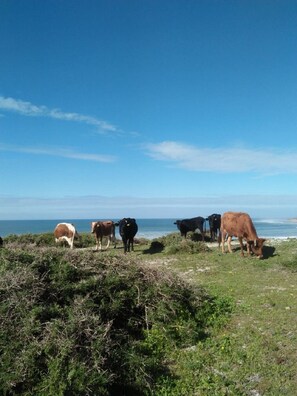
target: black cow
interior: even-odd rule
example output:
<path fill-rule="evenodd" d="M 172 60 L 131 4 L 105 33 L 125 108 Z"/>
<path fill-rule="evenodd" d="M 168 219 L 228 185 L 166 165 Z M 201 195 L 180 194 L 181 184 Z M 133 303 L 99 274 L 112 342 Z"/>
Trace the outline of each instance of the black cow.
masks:
<path fill-rule="evenodd" d="M 202 240 L 204 241 L 204 234 L 203 225 L 205 221 L 206 220 L 202 217 L 195 217 L 195 218 L 179 220 L 178 220 L 173 224 L 176 224 L 178 229 L 180 230 L 181 236 L 183 236 L 186 238 L 188 232 L 192 231 L 193 233 L 198 228 L 202 236 Z"/>
<path fill-rule="evenodd" d="M 219 231 L 220 233 L 221 221 L 221 215 L 219 214 L 212 214 L 205 219 L 209 221 L 210 235 L 212 241 L 213 241 L 217 240 L 218 236 Z"/>
<path fill-rule="evenodd" d="M 134 242 L 134 238 L 138 230 L 138 226 L 134 218 L 124 218 L 117 223 L 115 224 L 119 226 L 119 233 L 122 239 L 124 246 L 124 252 L 130 252 L 130 245 L 132 252 L 134 249 L 134 245 L 133 247 Z"/>

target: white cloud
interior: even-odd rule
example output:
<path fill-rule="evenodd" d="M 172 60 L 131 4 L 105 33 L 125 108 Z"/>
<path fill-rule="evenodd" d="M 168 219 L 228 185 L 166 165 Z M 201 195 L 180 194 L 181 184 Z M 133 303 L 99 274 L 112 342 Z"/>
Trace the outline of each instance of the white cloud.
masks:
<path fill-rule="evenodd" d="M 115 156 L 98 154 L 91 154 L 87 153 L 77 152 L 71 149 L 62 148 L 58 148 L 50 147 L 52 148 L 32 147 L 21 147 L 2 144 L 0 142 L 0 151 L 7 151 L 12 152 L 25 153 L 39 155 L 45 155 L 59 157 L 74 159 L 90 161 L 109 163 L 117 161 Z"/>
<path fill-rule="evenodd" d="M 63 112 L 58 109 L 50 109 L 45 106 L 38 106 L 26 101 L 18 100 L 10 97 L 6 97 L 0 96 L 0 110 L 16 112 L 25 116 L 40 117 L 47 117 L 67 121 L 78 122 L 83 123 L 94 126 L 102 132 L 121 132 L 117 127 L 105 121 L 98 119 L 94 117 L 77 113 L 73 113 Z"/>
<path fill-rule="evenodd" d="M 208 172 L 230 172 L 234 173 L 247 172 L 252 172 L 266 174 L 289 173 L 297 173 L 297 153 L 289 151 L 278 151 L 270 149 L 258 149 L 238 148 L 234 147 L 228 148 L 201 148 L 172 141 L 165 141 L 155 144 L 149 144 L 145 146 L 148 155 L 154 159 L 167 162 L 177 167 L 191 171 Z"/>

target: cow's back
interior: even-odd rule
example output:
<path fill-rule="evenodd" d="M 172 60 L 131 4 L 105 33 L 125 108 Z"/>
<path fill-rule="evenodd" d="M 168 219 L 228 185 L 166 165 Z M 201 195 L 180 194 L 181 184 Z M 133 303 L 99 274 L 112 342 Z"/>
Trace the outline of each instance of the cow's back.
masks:
<path fill-rule="evenodd" d="M 254 226 L 252 221 L 250 217 L 247 213 L 239 212 L 225 212 L 221 218 L 221 230 L 225 232 L 231 236 L 247 238 L 252 240 L 257 238 L 257 234 Z"/>
<path fill-rule="evenodd" d="M 54 231 L 54 234 L 55 238 L 59 238 L 63 236 L 70 238 L 74 236 L 76 231 L 73 225 L 68 223 L 59 223 L 56 227 Z"/>
<path fill-rule="evenodd" d="M 115 223 L 113 221 L 109 220 L 110 221 L 104 221 L 102 222 L 103 234 L 105 236 L 110 235 L 115 233 Z"/>
<path fill-rule="evenodd" d="M 96 236 L 99 237 L 107 236 L 116 234 L 115 233 L 115 224 L 113 221 L 109 220 L 105 221 L 101 221 L 93 222 L 91 224 L 91 228 L 93 234 L 94 232 Z"/>

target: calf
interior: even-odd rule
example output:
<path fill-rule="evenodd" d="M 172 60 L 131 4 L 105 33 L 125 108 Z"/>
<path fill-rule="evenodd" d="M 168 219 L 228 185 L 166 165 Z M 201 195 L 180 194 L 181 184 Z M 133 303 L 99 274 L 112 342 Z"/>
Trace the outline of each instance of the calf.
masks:
<path fill-rule="evenodd" d="M 178 220 L 173 224 L 176 224 L 178 229 L 180 230 L 181 236 L 183 236 L 186 238 L 188 232 L 190 231 L 194 232 L 198 228 L 202 236 L 202 240 L 204 241 L 204 233 L 203 226 L 205 219 L 202 217 L 195 217 L 195 218 L 179 220 Z"/>
<path fill-rule="evenodd" d="M 73 224 L 67 223 L 58 223 L 54 231 L 55 242 L 57 243 L 62 241 L 66 241 L 69 245 L 71 249 L 73 249 L 74 239 L 74 238 L 79 236 Z"/>
<path fill-rule="evenodd" d="M 95 235 L 96 243 L 96 250 L 102 250 L 102 241 L 103 237 L 107 237 L 109 239 L 108 240 L 106 248 L 107 250 L 112 240 L 114 241 L 114 248 L 116 248 L 115 228 L 115 224 L 113 221 L 109 220 L 110 221 L 102 221 L 92 222 L 91 225 L 91 232 Z"/>
<path fill-rule="evenodd" d="M 124 252 L 130 252 L 130 246 L 132 251 L 134 250 L 134 238 L 138 230 L 138 226 L 134 218 L 124 218 L 117 223 L 119 227 L 119 232 L 123 242 L 124 248 Z"/>
<path fill-rule="evenodd" d="M 250 255 L 250 250 L 259 258 L 263 258 L 263 245 L 266 239 L 259 238 L 256 231 L 252 221 L 249 215 L 245 213 L 239 212 L 227 212 L 223 214 L 221 220 L 221 224 L 219 246 L 222 242 L 222 252 L 225 253 L 224 245 L 226 236 L 227 236 L 228 251 L 232 254 L 231 243 L 232 236 L 237 237 L 239 241 L 241 249 L 241 255 L 244 256 L 243 249 L 243 239 L 247 240 L 247 254 Z"/>

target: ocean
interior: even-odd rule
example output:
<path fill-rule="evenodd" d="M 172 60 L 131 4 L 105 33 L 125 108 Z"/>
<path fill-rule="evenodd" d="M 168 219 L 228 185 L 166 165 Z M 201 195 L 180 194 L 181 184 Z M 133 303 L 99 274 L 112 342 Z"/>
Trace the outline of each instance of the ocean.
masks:
<path fill-rule="evenodd" d="M 53 232 L 56 225 L 60 222 L 69 222 L 75 225 L 78 233 L 90 232 L 91 223 L 92 219 L 69 219 L 67 220 L 0 220 L 0 236 L 4 237 L 13 234 L 19 235 L 24 234 L 35 234 Z M 297 238 L 297 222 L 287 219 L 253 219 L 253 221 L 259 237 L 284 239 L 287 238 Z M 179 231 L 174 223 L 176 219 L 136 219 L 139 229 L 137 235 L 138 238 L 154 239 L 168 234 Z M 116 228 L 116 233 L 118 238 L 118 228 Z M 208 222 L 206 222 L 206 229 L 208 229 Z M 117 221 L 120 219 L 115 219 L 113 220 Z"/>

